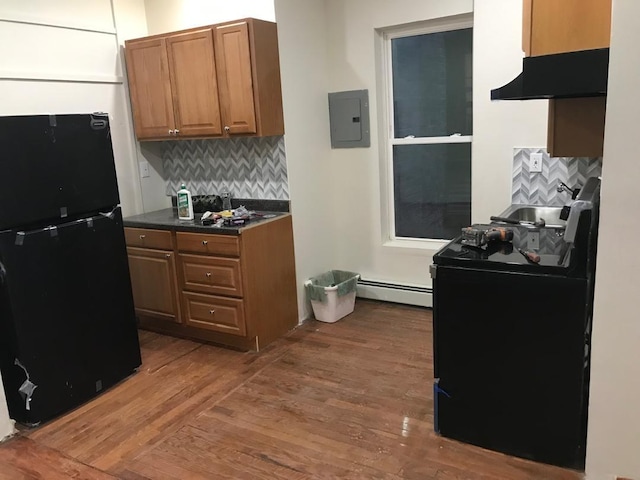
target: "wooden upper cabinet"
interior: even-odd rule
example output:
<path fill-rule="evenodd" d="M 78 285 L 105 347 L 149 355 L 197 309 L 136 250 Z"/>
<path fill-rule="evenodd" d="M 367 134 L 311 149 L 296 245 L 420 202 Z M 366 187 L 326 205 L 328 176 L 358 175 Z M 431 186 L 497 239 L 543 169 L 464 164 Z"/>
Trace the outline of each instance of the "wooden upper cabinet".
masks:
<path fill-rule="evenodd" d="M 174 110 L 175 126 L 178 136 L 201 136 L 218 135 L 222 134 L 214 57 L 212 28 L 208 28 L 200 31 L 170 36 L 166 40 Z"/>
<path fill-rule="evenodd" d="M 610 44 L 611 20 L 611 0 L 523 0 L 523 49 L 526 56 L 538 56 L 603 48 L 608 48 Z M 552 157 L 597 157 L 602 155 L 606 109 L 606 97 L 573 98 L 551 99 L 549 105 L 547 150 Z"/>
<path fill-rule="evenodd" d="M 256 133 L 256 122 L 250 48 L 249 43 L 249 35 L 247 21 L 234 24 L 216 27 L 216 55 L 218 66 L 219 89 L 225 132 L 230 134 L 249 133 Z"/>
<path fill-rule="evenodd" d="M 609 47 L 610 42 L 611 10 L 611 0 L 524 0 L 523 21 L 523 48 L 526 56 L 536 56 Z"/>
<path fill-rule="evenodd" d="M 284 134 L 284 127 L 276 23 L 246 18 L 238 21 L 149 37 L 125 41 L 129 85 L 137 139 L 152 140 L 229 135 L 247 135 L 264 136 Z"/>
<path fill-rule="evenodd" d="M 218 83 L 224 134 L 229 135 L 249 135 L 254 134 L 259 136 L 284 135 L 284 127 L 277 33 L 277 27 L 275 23 L 254 19 L 247 19 L 242 21 L 230 22 L 216 26 L 215 39 L 216 62 L 218 69 Z"/>
<path fill-rule="evenodd" d="M 169 131 L 174 128 L 174 119 L 171 88 L 165 41 L 164 39 L 157 38 L 148 40 L 141 40 L 127 44 L 126 55 L 130 94 L 136 134 L 137 138 L 150 138 L 167 136 Z"/>

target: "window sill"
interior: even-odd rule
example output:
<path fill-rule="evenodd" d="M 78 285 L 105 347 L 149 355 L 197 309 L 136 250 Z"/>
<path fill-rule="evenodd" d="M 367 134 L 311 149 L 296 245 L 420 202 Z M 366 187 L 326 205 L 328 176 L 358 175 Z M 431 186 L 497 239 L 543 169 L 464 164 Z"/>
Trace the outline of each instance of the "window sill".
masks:
<path fill-rule="evenodd" d="M 415 250 L 415 253 L 422 253 L 435 252 L 447 244 L 450 240 L 417 239 L 416 239 L 392 239 L 383 243 L 383 248 L 399 249 L 404 250 L 408 253 Z"/>

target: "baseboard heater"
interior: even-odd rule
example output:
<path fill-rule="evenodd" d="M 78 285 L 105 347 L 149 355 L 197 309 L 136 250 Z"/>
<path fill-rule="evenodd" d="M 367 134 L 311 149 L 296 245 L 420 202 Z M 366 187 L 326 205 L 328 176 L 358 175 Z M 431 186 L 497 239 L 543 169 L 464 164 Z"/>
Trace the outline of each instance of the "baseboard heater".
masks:
<path fill-rule="evenodd" d="M 382 281 L 363 279 L 359 279 L 357 286 L 357 296 L 363 298 L 427 307 L 432 307 L 432 288 L 416 285 L 395 283 Z"/>

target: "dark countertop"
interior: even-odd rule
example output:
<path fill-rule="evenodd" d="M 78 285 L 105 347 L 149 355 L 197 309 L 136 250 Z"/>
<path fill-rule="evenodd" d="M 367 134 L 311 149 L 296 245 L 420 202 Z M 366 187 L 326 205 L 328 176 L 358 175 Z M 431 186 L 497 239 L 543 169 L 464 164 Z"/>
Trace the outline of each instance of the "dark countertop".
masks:
<path fill-rule="evenodd" d="M 200 222 L 201 214 L 195 214 L 194 220 L 190 221 L 183 221 L 178 219 L 176 210 L 172 208 L 165 209 L 128 217 L 124 219 L 124 226 L 128 227 L 190 232 L 201 233 L 239 235 L 245 229 L 254 227 L 280 217 L 291 215 L 287 212 L 257 211 L 255 217 L 253 217 L 243 225 L 215 227 L 216 226 L 203 226 Z"/>
<path fill-rule="evenodd" d="M 456 238 L 438 251 L 434 257 L 434 263 L 438 265 L 496 270 L 527 273 L 552 274 L 567 276 L 574 276 L 579 274 L 573 259 L 577 258 L 572 248 L 564 241 L 561 230 L 548 227 L 534 228 L 514 225 L 506 227 L 513 231 L 514 236 L 512 242 L 493 242 L 480 248 L 461 245 L 461 237 Z M 536 251 L 541 256 L 540 264 L 531 264 L 517 249 Z M 473 226 L 483 230 L 502 225 L 477 224 Z M 535 246 L 530 245 L 535 239 Z"/>

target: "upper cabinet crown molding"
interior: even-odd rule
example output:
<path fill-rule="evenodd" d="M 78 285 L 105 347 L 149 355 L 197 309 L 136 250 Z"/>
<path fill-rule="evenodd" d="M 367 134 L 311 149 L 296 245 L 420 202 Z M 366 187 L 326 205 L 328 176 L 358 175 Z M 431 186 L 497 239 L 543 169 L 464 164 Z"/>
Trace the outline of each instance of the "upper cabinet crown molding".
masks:
<path fill-rule="evenodd" d="M 138 140 L 153 140 L 212 137 L 283 135 L 284 131 L 277 36 L 277 28 L 275 23 L 250 18 L 241 20 L 125 41 L 129 87 L 136 134 Z"/>

